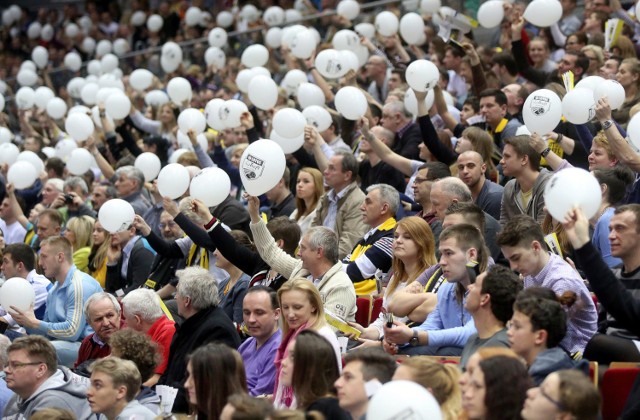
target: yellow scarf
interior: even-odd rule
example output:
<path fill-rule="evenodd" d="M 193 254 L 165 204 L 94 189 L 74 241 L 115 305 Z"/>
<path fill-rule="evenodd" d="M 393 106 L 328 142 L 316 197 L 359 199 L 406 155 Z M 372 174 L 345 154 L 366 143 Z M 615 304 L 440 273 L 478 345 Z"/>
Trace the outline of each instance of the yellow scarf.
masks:
<path fill-rule="evenodd" d="M 207 249 L 198 247 L 195 243 L 191 245 L 187 259 L 186 264 L 188 267 L 193 265 L 198 249 L 200 250 L 199 266 L 207 270 L 209 269 L 209 257 Z"/>

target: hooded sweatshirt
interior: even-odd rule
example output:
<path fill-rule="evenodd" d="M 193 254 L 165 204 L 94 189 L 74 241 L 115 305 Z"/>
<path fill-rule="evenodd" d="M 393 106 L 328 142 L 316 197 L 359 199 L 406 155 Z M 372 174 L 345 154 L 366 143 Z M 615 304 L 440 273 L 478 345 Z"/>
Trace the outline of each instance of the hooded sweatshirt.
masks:
<path fill-rule="evenodd" d="M 156 418 L 157 414 L 153 412 L 139 403 L 138 401 L 134 399 L 128 403 L 120 414 L 116 418 L 116 420 L 128 420 L 134 418 L 137 420 L 152 420 Z"/>
<path fill-rule="evenodd" d="M 28 398 L 24 400 L 16 394 L 9 401 L 6 407 L 2 418 L 11 420 L 28 419 L 37 411 L 44 408 L 59 408 L 69 410 L 75 415 L 78 420 L 83 420 L 91 417 L 91 410 L 86 398 L 86 387 L 76 380 L 67 367 L 59 367 L 57 371 L 49 378 Z"/>
<path fill-rule="evenodd" d="M 503 226 L 516 215 L 523 214 L 530 216 L 541 224 L 546 214 L 544 210 L 544 194 L 545 186 L 554 173 L 542 168 L 533 186 L 531 198 L 526 208 L 523 208 L 520 199 L 521 189 L 516 179 L 511 180 L 504 186 L 500 217 L 500 224 Z"/>

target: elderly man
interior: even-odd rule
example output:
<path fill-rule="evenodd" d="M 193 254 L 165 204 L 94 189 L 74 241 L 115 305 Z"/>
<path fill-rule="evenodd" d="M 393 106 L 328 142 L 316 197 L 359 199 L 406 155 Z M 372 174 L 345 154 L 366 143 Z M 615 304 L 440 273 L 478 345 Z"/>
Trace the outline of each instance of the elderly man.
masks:
<path fill-rule="evenodd" d="M 241 341 L 233 323 L 219 306 L 217 282 L 213 275 L 208 271 L 199 267 L 189 267 L 177 273 L 179 280 L 176 297 L 179 313 L 185 320 L 177 329 L 171 344 L 169 354 L 169 361 L 166 371 L 160 379 L 159 384 L 171 386 L 179 390 L 173 406 L 172 412 L 188 412 L 188 403 L 184 383 L 186 376 L 186 356 L 199 347 L 212 342 L 221 342 L 237 349 Z"/>
<path fill-rule="evenodd" d="M 155 342 L 157 343 L 161 354 L 161 362 L 156 368 L 154 376 L 153 376 L 143 384 L 150 387 L 155 385 L 167 368 L 169 353 L 171 342 L 176 330 L 174 322 L 167 318 L 160 304 L 160 299 L 154 291 L 147 289 L 138 289 L 131 292 L 123 298 L 122 303 L 127 327 L 146 334 Z"/>
<path fill-rule="evenodd" d="M 371 82 L 367 89 L 368 93 L 379 103 L 384 103 L 389 92 L 389 88 L 388 84 L 390 75 L 387 69 L 387 62 L 384 57 L 377 55 L 371 55 L 365 65 L 367 79 L 372 81 Z"/>
<path fill-rule="evenodd" d="M 135 213 L 142 216 L 151 206 L 151 204 L 146 197 L 142 196 L 142 190 L 145 180 L 142 172 L 132 166 L 122 166 L 115 173 L 116 180 L 115 183 L 115 187 L 117 191 L 118 197 L 130 203 L 134 209 Z"/>
<path fill-rule="evenodd" d="M 296 277 L 304 277 L 312 281 L 319 291 L 326 311 L 346 321 L 355 321 L 356 297 L 354 286 L 348 276 L 343 270 L 343 265 L 338 259 L 338 240 L 336 234 L 328 228 L 321 226 L 310 228 L 300 240 L 298 255 L 300 259 L 295 258 L 287 254 L 279 248 L 259 214 L 259 199 L 249 195 L 248 200 L 248 208 L 251 219 L 251 229 L 257 250 L 264 261 L 274 270 L 289 279 Z"/>
<path fill-rule="evenodd" d="M 131 225 L 128 229 L 111 235 L 111 249 L 107 256 L 107 273 L 105 283 L 105 288 L 108 292 L 113 293 L 120 297 L 125 295 L 130 291 L 141 287 L 147 280 L 156 253 L 148 243 L 146 239 L 137 234 L 135 226 Z"/>
<path fill-rule="evenodd" d="M 116 298 L 109 293 L 101 292 L 90 296 L 84 307 L 84 312 L 87 322 L 94 332 L 83 339 L 78 352 L 78 358 L 74 365 L 74 369 L 86 372 L 89 364 L 95 360 L 105 357 L 111 354 L 111 349 L 109 345 L 109 339 L 111 335 L 120 329 L 121 323 L 121 308 Z"/>
<path fill-rule="evenodd" d="M 86 387 L 73 379 L 72 374 L 66 367 L 59 367 L 56 358 L 56 350 L 50 341 L 40 336 L 30 336 L 16 339 L 8 348 L 8 356 L 4 371 L 6 375 L 7 387 L 17 394 L 10 399 L 3 413 L 3 418 L 12 419 L 28 419 L 37 411 L 46 408 L 58 408 L 68 410 L 78 419 L 86 419 L 92 414 L 86 398 Z"/>
<path fill-rule="evenodd" d="M 412 160 L 420 160 L 418 147 L 422 140 L 422 135 L 419 126 L 413 122 L 413 116 L 405 107 L 403 102 L 399 101 L 384 104 L 381 125 L 385 128 L 395 133 L 395 140 L 392 150 L 398 154 Z"/>
<path fill-rule="evenodd" d="M 59 237 L 60 235 L 63 219 L 59 212 L 54 209 L 45 209 L 38 216 L 36 227 L 37 238 L 32 242 L 32 246 L 36 251 L 40 250 L 41 243 L 47 239 L 53 237 Z"/>
<path fill-rule="evenodd" d="M 329 159 L 327 167 L 324 172 L 325 182 L 332 189 L 322 197 L 311 226 L 323 226 L 335 231 L 339 238 L 338 251 L 339 258 L 344 258 L 353 248 L 359 239 L 363 236 L 367 229 L 366 225 L 362 220 L 359 208 L 364 200 L 365 196 L 356 183 L 358 171 L 358 163 L 351 152 L 337 152 Z"/>
<path fill-rule="evenodd" d="M 95 185 L 92 192 L 91 199 L 91 203 L 94 211 L 98 212 L 101 206 L 107 201 L 113 198 L 117 198 L 117 190 L 113 186 L 107 185 Z"/>
<path fill-rule="evenodd" d="M 75 217 L 86 215 L 96 218 L 97 214 L 87 203 L 88 201 L 89 191 L 85 180 L 78 176 L 72 176 L 65 180 L 64 185 L 64 194 L 58 196 L 52 204 L 51 208 L 54 208 L 61 212 L 65 221 Z"/>
<path fill-rule="evenodd" d="M 282 334 L 279 328 L 280 309 L 276 292 L 265 286 L 260 285 L 249 288 L 243 300 L 243 315 L 244 323 L 251 337 L 242 344 L 238 350 L 243 359 L 246 373 L 248 391 L 250 395 L 255 396 L 273 393 L 276 371 L 274 360 L 281 341 Z"/>
<path fill-rule="evenodd" d="M 13 306 L 9 308 L 15 321 L 26 329 L 29 334 L 41 334 L 51 339 L 53 345 L 57 352 L 59 363 L 65 366 L 70 366 L 75 362 L 82 339 L 91 333 L 91 329 L 87 323 L 83 311 L 83 306 L 91 295 L 102 292 L 100 284 L 92 277 L 78 270 L 73 263 L 72 252 L 72 246 L 66 238 L 58 237 L 52 237 L 47 239 L 42 243 L 40 255 L 40 263 L 46 277 L 55 282 L 47 297 L 46 310 L 42 321 L 36 318 L 33 309 L 21 310 Z"/>

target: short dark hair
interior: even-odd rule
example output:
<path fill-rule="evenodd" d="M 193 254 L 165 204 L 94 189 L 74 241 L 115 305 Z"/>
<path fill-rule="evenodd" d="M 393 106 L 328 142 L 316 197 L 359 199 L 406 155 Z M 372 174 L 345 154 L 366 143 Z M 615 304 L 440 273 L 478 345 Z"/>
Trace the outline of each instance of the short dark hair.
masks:
<path fill-rule="evenodd" d="M 16 339 L 7 347 L 7 354 L 16 351 L 23 350 L 27 353 L 29 358 L 36 359 L 47 365 L 48 372 L 48 376 L 52 375 L 56 372 L 58 367 L 56 350 L 49 340 L 43 336 L 33 335 L 23 336 Z"/>
<path fill-rule="evenodd" d="M 24 265 L 26 270 L 30 272 L 35 268 L 36 260 L 36 255 L 33 249 L 28 245 L 24 243 L 14 243 L 6 246 L 3 252 L 4 255 L 8 255 L 12 260 L 14 264 L 21 263 Z"/>
<path fill-rule="evenodd" d="M 547 333 L 547 340 L 546 344 L 547 348 L 557 347 L 566 335 L 567 329 L 567 319 L 566 314 L 561 304 L 556 300 L 537 297 L 531 297 L 524 295 L 522 291 L 514 303 L 514 311 L 518 311 L 528 317 L 531 323 L 533 331 L 545 330 Z"/>
<path fill-rule="evenodd" d="M 483 234 L 485 232 L 486 220 L 485 215 L 482 209 L 474 203 L 464 202 L 453 202 L 445 211 L 445 215 L 460 214 L 465 218 L 466 223 L 476 226 Z"/>
<path fill-rule="evenodd" d="M 635 215 L 636 221 L 636 232 L 640 234 L 640 204 L 632 203 L 634 204 L 628 204 L 617 207 L 614 212 L 615 216 L 625 212 L 631 212 Z"/>
<path fill-rule="evenodd" d="M 496 242 L 498 246 L 506 246 L 513 247 L 520 246 L 529 247 L 532 241 L 538 241 L 542 247 L 546 249 L 546 243 L 544 239 L 544 234 L 539 224 L 530 216 L 521 214 L 513 217 L 504 225 L 501 231 L 496 237 Z"/>
<path fill-rule="evenodd" d="M 390 382 L 396 368 L 395 360 L 389 355 L 376 348 L 362 348 L 346 353 L 344 357 L 344 361 L 345 365 L 355 361 L 359 361 L 363 364 L 362 369 L 363 377 L 365 381 L 376 379 L 382 383 Z"/>
<path fill-rule="evenodd" d="M 434 161 L 432 162 L 427 162 L 421 165 L 417 170 L 428 169 L 427 180 L 432 181 L 438 180 L 444 178 L 451 176 L 450 167 L 442 162 L 438 161 Z"/>
<path fill-rule="evenodd" d="M 266 225 L 268 230 L 276 241 L 281 240 L 284 242 L 283 249 L 286 253 L 293 256 L 298 246 L 301 236 L 301 229 L 297 222 L 285 216 L 280 216 L 270 220 Z"/>
<path fill-rule="evenodd" d="M 485 384 L 485 393 L 484 404 L 486 408 L 486 418 L 519 418 L 524 403 L 526 399 L 527 390 L 531 387 L 531 380 L 526 367 L 520 359 L 508 356 L 501 355 L 487 358 L 479 362 L 479 369 L 483 372 Z"/>
<path fill-rule="evenodd" d="M 523 288 L 523 284 L 515 273 L 506 267 L 499 265 L 493 265 L 487 272 L 486 276 L 483 281 L 481 292 L 490 295 L 490 300 L 491 310 L 494 316 L 501 322 L 505 324 L 513 317 L 513 306 L 518 294 Z"/>
<path fill-rule="evenodd" d="M 621 165 L 616 165 L 614 168 L 599 169 L 593 170 L 593 176 L 597 179 L 599 184 L 605 184 L 607 187 L 608 201 L 613 205 L 618 204 L 626 196 L 627 187 L 633 183 L 635 179 L 635 174 L 627 166 Z"/>
<path fill-rule="evenodd" d="M 46 171 L 52 170 L 54 173 L 56 178 L 63 178 L 64 174 L 65 164 L 63 160 L 59 158 L 54 156 L 55 157 L 48 158 L 45 163 L 44 167 Z"/>
<path fill-rule="evenodd" d="M 253 294 L 263 292 L 268 293 L 272 309 L 275 310 L 279 308 L 278 296 L 276 291 L 266 286 L 262 285 L 257 285 L 247 289 L 245 296 L 251 293 Z"/>
<path fill-rule="evenodd" d="M 499 106 L 507 105 L 507 98 L 505 94 L 505 93 L 498 89 L 486 89 L 479 93 L 479 99 L 481 99 L 487 97 L 494 97 L 496 102 Z"/>
<path fill-rule="evenodd" d="M 463 105 L 467 105 L 471 106 L 476 113 L 479 112 L 480 108 L 479 103 L 479 99 L 475 96 L 470 96 L 465 99 Z"/>
<path fill-rule="evenodd" d="M 402 82 L 402 83 L 406 83 L 405 72 L 407 70 L 398 68 L 393 68 L 391 71 L 392 74 L 395 74 L 399 76 Z"/>
<path fill-rule="evenodd" d="M 335 153 L 335 156 L 342 156 L 341 166 L 341 170 L 343 173 L 348 171 L 352 173 L 352 180 L 355 180 L 358 175 L 359 166 L 358 162 L 353 154 L 353 153 L 345 151 L 339 151 Z"/>
<path fill-rule="evenodd" d="M 535 171 L 539 171 L 540 165 L 541 155 L 535 150 L 531 144 L 531 137 L 528 135 L 519 135 L 507 138 L 504 142 L 505 146 L 508 145 L 512 146 L 518 157 L 527 156 L 528 158 L 531 169 Z"/>
<path fill-rule="evenodd" d="M 518 74 L 518 70 L 517 65 L 514 58 L 513 58 L 512 54 L 506 52 L 502 52 L 493 56 L 493 63 L 500 66 L 504 66 L 508 72 L 511 76 L 515 76 Z"/>

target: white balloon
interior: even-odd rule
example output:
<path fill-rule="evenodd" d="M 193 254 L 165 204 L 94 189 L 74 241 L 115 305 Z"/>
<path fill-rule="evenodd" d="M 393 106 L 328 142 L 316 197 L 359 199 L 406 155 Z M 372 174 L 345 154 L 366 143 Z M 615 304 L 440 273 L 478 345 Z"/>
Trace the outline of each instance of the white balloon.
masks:
<path fill-rule="evenodd" d="M 146 69 L 141 68 L 133 71 L 130 75 L 129 79 L 129 83 L 135 90 L 139 91 L 143 91 L 147 89 L 152 84 L 153 80 L 153 73 Z"/>
<path fill-rule="evenodd" d="M 562 100 L 562 106 L 563 114 L 568 121 L 574 124 L 584 124 L 591 120 L 595 117 L 595 102 L 593 92 L 585 88 L 575 88 L 566 94 Z"/>
<path fill-rule="evenodd" d="M 393 36 L 398 32 L 399 24 L 398 17 L 397 19 L 396 15 L 389 11 L 383 11 L 378 14 L 375 19 L 375 25 L 377 32 L 386 37 Z"/>
<path fill-rule="evenodd" d="M 26 69 L 21 69 L 18 73 L 16 77 L 18 82 L 21 86 L 32 86 L 36 84 L 38 80 L 38 76 L 34 71 L 24 68 Z"/>
<path fill-rule="evenodd" d="M 5 164 L 11 165 L 16 162 L 18 156 L 20 152 L 18 147 L 12 143 L 2 143 L 0 146 L 0 164 Z"/>
<path fill-rule="evenodd" d="M 504 16 L 504 11 L 503 6 L 504 2 L 500 0 L 490 0 L 480 5 L 477 14 L 477 19 L 481 26 L 485 28 L 494 28 L 500 25 Z"/>
<path fill-rule="evenodd" d="M 161 170 L 158 176 L 157 184 L 159 193 L 164 197 L 168 197 L 172 199 L 176 199 L 182 196 L 187 190 L 189 188 L 190 178 L 188 170 L 182 165 L 177 163 L 170 163 Z"/>
<path fill-rule="evenodd" d="M 8 128 L 4 127 L 0 127 L 0 144 L 4 144 L 9 143 L 11 142 L 13 138 L 13 134 L 12 133 Z"/>
<path fill-rule="evenodd" d="M 183 60 L 183 53 L 181 47 L 177 43 L 173 42 L 168 42 L 164 44 L 162 49 L 161 62 L 161 67 L 166 73 L 170 73 L 175 71 L 179 67 Z"/>
<path fill-rule="evenodd" d="M 251 69 L 243 69 L 238 72 L 235 82 L 241 92 L 246 93 L 248 92 L 249 83 L 255 74 Z"/>
<path fill-rule="evenodd" d="M 55 97 L 54 92 L 49 88 L 45 86 L 42 86 L 37 88 L 34 92 L 34 102 L 36 106 L 40 109 L 45 109 L 47 104 L 49 100 Z"/>
<path fill-rule="evenodd" d="M 355 24 L 354 30 L 359 34 L 365 37 L 365 38 L 372 39 L 375 37 L 375 32 L 376 30 L 374 25 L 370 23 L 360 23 L 356 25 Z"/>
<path fill-rule="evenodd" d="M 160 31 L 160 30 L 163 26 L 163 19 L 160 15 L 156 14 L 152 14 L 147 20 L 147 27 L 149 31 L 155 33 Z"/>
<path fill-rule="evenodd" d="M 89 37 L 85 37 L 82 42 L 81 46 L 83 51 L 89 54 L 93 53 L 96 47 L 96 42 L 93 38 Z"/>
<path fill-rule="evenodd" d="M 185 13 L 185 22 L 187 26 L 192 27 L 196 26 L 199 24 L 202 12 L 200 8 L 193 6 L 189 7 Z"/>
<path fill-rule="evenodd" d="M 267 110 L 271 109 L 276 105 L 278 98 L 278 88 L 275 82 L 269 77 L 262 75 L 256 75 L 250 82 L 248 88 L 248 95 L 250 100 L 258 109 Z"/>
<path fill-rule="evenodd" d="M 312 54 L 316 47 L 315 37 L 313 33 L 309 30 L 305 30 L 297 33 L 290 43 L 290 47 L 292 55 L 297 58 L 304 59 L 310 58 Z"/>
<path fill-rule="evenodd" d="M 167 85 L 167 92 L 169 97 L 175 104 L 180 105 L 187 101 L 191 102 L 192 95 L 192 91 L 191 86 L 188 80 L 184 78 L 180 77 L 175 77 L 169 81 Z"/>
<path fill-rule="evenodd" d="M 86 114 L 92 111 L 91 110 L 91 109 L 83 105 L 76 105 L 69 109 L 67 114 L 70 115 L 74 114 L 75 113 L 81 113 Z"/>
<path fill-rule="evenodd" d="M 432 394 L 425 388 L 413 381 L 401 380 L 396 380 L 384 384 L 373 396 L 369 402 L 366 415 L 368 420 L 384 420 L 400 418 L 408 413 L 413 419 L 430 420 L 440 420 L 443 418 L 439 404 Z"/>
<path fill-rule="evenodd" d="M 630 120 L 627 126 L 627 133 L 631 144 L 639 154 L 640 152 L 640 114 L 635 114 Z"/>
<path fill-rule="evenodd" d="M 533 0 L 526 8 L 523 15 L 524 19 L 536 26 L 541 27 L 548 27 L 556 23 L 561 19 L 563 11 L 561 3 L 556 0 Z"/>
<path fill-rule="evenodd" d="M 281 45 L 283 30 L 278 27 L 271 27 L 267 32 L 265 36 L 265 43 L 271 48 L 279 48 Z"/>
<path fill-rule="evenodd" d="M 36 46 L 32 51 L 31 58 L 36 64 L 38 68 L 42 69 L 46 67 L 48 62 L 49 56 L 47 49 L 41 46 Z"/>
<path fill-rule="evenodd" d="M 56 145 L 54 150 L 55 152 L 55 156 L 61 159 L 66 163 L 70 159 L 71 153 L 78 148 L 77 144 L 74 140 L 67 138 L 64 139 L 59 141 Z M 91 157 L 90 153 L 89 155 L 90 159 Z M 82 172 L 83 174 L 86 170 Z"/>
<path fill-rule="evenodd" d="M 569 211 L 575 207 L 580 207 L 588 219 L 596 215 L 600 207 L 602 195 L 600 186 L 597 180 L 592 174 L 585 170 L 580 168 L 569 168 L 555 173 L 546 185 L 544 193 L 545 205 L 548 211 L 555 220 L 559 221 L 563 221 Z"/>
<path fill-rule="evenodd" d="M 29 163 L 36 169 L 36 173 L 39 174 L 44 171 L 44 163 L 37 154 L 31 151 L 22 151 L 17 157 L 16 162 L 25 161 Z"/>
<path fill-rule="evenodd" d="M 203 27 L 209 27 L 212 21 L 212 14 L 206 11 L 202 11 L 200 16 L 199 25 Z"/>
<path fill-rule="evenodd" d="M 63 118 L 67 111 L 67 105 L 65 101 L 58 97 L 56 97 L 51 99 L 47 102 L 46 109 L 47 114 L 53 119 L 56 120 Z"/>
<path fill-rule="evenodd" d="M 332 119 L 331 115 L 324 107 L 316 105 L 311 105 L 303 110 L 302 113 L 306 120 L 308 125 L 312 125 L 320 132 L 327 130 L 332 124 Z"/>
<path fill-rule="evenodd" d="M 49 24 L 45 24 L 42 28 L 40 32 L 40 35 L 41 39 L 48 42 L 52 40 L 55 32 L 53 26 Z"/>
<path fill-rule="evenodd" d="M 432 62 L 425 60 L 416 60 L 408 66 L 405 72 L 405 77 L 409 86 L 417 91 L 423 92 L 432 89 L 438 83 L 440 74 L 438 68 Z"/>
<path fill-rule="evenodd" d="M 112 44 L 109 40 L 104 39 L 100 41 L 99 41 L 96 46 L 96 58 L 100 58 L 105 55 L 111 53 L 112 49 Z"/>
<path fill-rule="evenodd" d="M 0 306 L 6 311 L 11 311 L 11 305 L 23 311 L 29 310 L 35 302 L 35 291 L 30 282 L 23 278 L 19 277 L 14 277 L 5 281 L 0 289 Z"/>
<path fill-rule="evenodd" d="M 145 22 L 147 17 L 144 11 L 136 11 L 131 15 L 130 22 L 132 26 L 136 26 L 136 27 L 144 25 Z"/>
<path fill-rule="evenodd" d="M 292 9 L 287 9 L 285 12 L 285 23 L 289 24 L 292 23 L 297 22 L 301 20 L 303 16 L 302 15 L 298 10 Z"/>
<path fill-rule="evenodd" d="M 203 202 L 208 207 L 216 206 L 226 199 L 229 195 L 231 187 L 230 177 L 226 172 L 219 168 L 210 167 L 203 169 L 196 174 L 191 180 L 189 191 L 190 196 Z"/>
<path fill-rule="evenodd" d="M 364 66 L 367 62 L 369 57 L 369 51 L 367 47 L 363 45 L 359 45 L 361 46 L 356 47 L 353 51 L 356 55 L 358 59 L 359 68 L 360 67 Z"/>
<path fill-rule="evenodd" d="M 89 75 L 99 76 L 101 72 L 101 62 L 98 60 L 92 60 L 88 62 L 87 67 L 87 71 Z"/>
<path fill-rule="evenodd" d="M 301 83 L 307 82 L 307 75 L 302 71 L 298 69 L 293 69 L 286 72 L 285 76 L 281 82 L 281 86 L 285 89 L 288 96 L 295 95 L 298 87 Z M 317 57 L 316 59 L 316 66 L 317 64 Z"/>
<path fill-rule="evenodd" d="M 35 63 L 33 61 L 29 60 L 24 60 L 20 66 L 19 70 L 29 69 L 30 70 L 34 72 L 38 71 L 37 70 L 37 67 Z"/>
<path fill-rule="evenodd" d="M 332 40 L 332 44 L 335 50 L 354 50 L 360 43 L 359 35 L 355 32 L 347 29 L 344 29 L 337 32 L 334 36 Z"/>
<path fill-rule="evenodd" d="M 354 0 L 343 0 L 338 3 L 336 11 L 338 15 L 343 16 L 350 20 L 355 20 L 359 16 L 360 12 L 360 6 L 358 2 Z"/>
<path fill-rule="evenodd" d="M 130 51 L 130 47 L 128 41 L 122 38 L 119 38 L 114 41 L 113 46 L 113 50 L 117 56 L 121 56 L 125 54 Z"/>
<path fill-rule="evenodd" d="M 133 223 L 135 216 L 135 211 L 130 203 L 121 199 L 109 199 L 100 208 L 98 215 L 98 219 L 105 230 L 113 234 L 127 230 Z"/>
<path fill-rule="evenodd" d="M 75 24 L 74 23 L 70 23 L 65 26 L 65 32 L 66 36 L 70 38 L 74 38 L 78 35 L 80 31 L 79 27 Z"/>
<path fill-rule="evenodd" d="M 189 108 L 182 111 L 179 116 L 177 121 L 179 129 L 183 134 L 187 135 L 189 130 L 193 129 L 197 135 L 204 132 L 206 128 L 206 120 L 204 114 L 197 109 L 193 108 Z"/>
<path fill-rule="evenodd" d="M 205 52 L 205 61 L 207 65 L 213 65 L 217 69 L 221 69 L 225 67 L 226 61 L 226 56 L 224 52 L 218 47 L 209 47 Z"/>
<path fill-rule="evenodd" d="M 277 130 L 272 130 L 270 134 L 269 139 L 277 143 L 281 148 L 285 154 L 293 153 L 298 150 L 303 146 L 304 142 L 304 132 L 293 138 L 287 138 L 282 136 L 275 131 Z"/>
<path fill-rule="evenodd" d="M 92 120 L 88 115 L 79 113 L 73 113 L 75 114 L 68 115 L 65 121 L 65 130 L 74 140 L 79 141 L 83 141 L 93 134 L 94 128 L 94 124 Z"/>
<path fill-rule="evenodd" d="M 64 60 L 64 65 L 72 71 L 77 72 L 75 71 L 81 70 L 80 69 L 82 65 L 82 60 L 79 54 L 75 52 L 70 52 L 65 55 Z"/>
<path fill-rule="evenodd" d="M 277 6 L 271 6 L 264 11 L 263 18 L 264 22 L 269 26 L 275 26 L 280 25 L 284 23 L 285 17 L 285 12 L 281 7 Z"/>
<path fill-rule="evenodd" d="M 351 86 L 347 86 L 340 89 L 335 96 L 334 102 L 337 110 L 345 119 L 358 121 L 366 113 L 368 106 L 367 99 L 360 89 Z"/>
<path fill-rule="evenodd" d="M 108 96 L 105 102 L 105 110 L 108 115 L 114 119 L 124 119 L 130 113 L 131 107 L 131 102 L 128 96 L 124 94 L 120 93 L 116 93 Z"/>
<path fill-rule="evenodd" d="M 145 102 L 148 106 L 159 107 L 164 104 L 170 102 L 170 98 L 164 91 L 160 90 L 152 90 L 145 95 Z"/>
<path fill-rule="evenodd" d="M 258 44 L 253 44 L 248 47 L 244 50 L 242 54 L 241 59 L 242 64 L 249 68 L 253 67 L 264 66 L 267 62 L 269 57 L 269 53 L 266 47 L 262 45 Z"/>
<path fill-rule="evenodd" d="M 326 99 L 324 94 L 322 90 L 316 85 L 311 83 L 305 82 L 306 83 L 301 83 L 298 87 L 296 94 L 298 102 L 303 110 L 312 105 L 324 106 Z"/>
<path fill-rule="evenodd" d="M 86 83 L 82 88 L 80 94 L 81 99 L 85 104 L 90 106 L 95 105 L 97 93 L 100 88 L 97 83 Z"/>
<path fill-rule="evenodd" d="M 306 124 L 306 120 L 300 111 L 292 108 L 281 108 L 274 116 L 272 122 L 273 129 L 279 133 L 283 138 L 292 139 L 297 137 L 304 133 L 304 128 Z"/>
<path fill-rule="evenodd" d="M 359 58 L 356 53 L 350 50 L 340 50 L 339 55 L 340 59 L 344 67 L 347 71 L 352 70 L 357 71 L 360 67 L 360 62 Z"/>
<path fill-rule="evenodd" d="M 245 20 L 250 23 L 254 22 L 259 18 L 260 14 L 260 13 L 256 7 L 252 4 L 248 4 L 244 6 L 243 7 L 240 12 L 240 16 Z"/>
<path fill-rule="evenodd" d="M 113 54 L 109 53 L 107 53 L 102 57 L 100 61 L 101 65 L 101 72 L 104 73 L 108 73 L 112 71 L 116 68 L 118 67 L 119 62 L 117 56 Z"/>
<path fill-rule="evenodd" d="M 0 81 L 0 94 L 2 95 L 6 94 L 7 90 L 7 85 L 5 81 L 1 80 Z"/>
<path fill-rule="evenodd" d="M 415 116 L 417 116 L 418 112 L 418 106 L 417 99 L 413 90 L 409 89 L 405 92 L 404 99 L 404 103 L 405 107 L 409 112 Z M 435 97 L 433 90 L 430 90 L 427 95 L 424 101 L 427 108 L 430 109 L 433 105 Z"/>
<path fill-rule="evenodd" d="M 228 36 L 226 31 L 223 28 L 217 27 L 208 32 L 208 41 L 211 47 L 216 47 L 221 48 L 225 46 L 227 42 Z"/>
<path fill-rule="evenodd" d="M 406 14 L 401 18 L 399 26 L 401 37 L 410 45 L 417 45 L 421 39 L 421 35 L 424 34 L 424 22 L 421 16 L 416 13 L 411 12 Z"/>
<path fill-rule="evenodd" d="M 91 19 L 88 15 L 83 15 L 78 21 L 80 27 L 83 29 L 84 33 L 88 33 L 93 27 L 93 23 Z"/>
<path fill-rule="evenodd" d="M 15 97 L 16 103 L 19 109 L 28 109 L 33 107 L 35 98 L 35 93 L 33 89 L 25 86 L 17 90 Z"/>
<path fill-rule="evenodd" d="M 17 161 L 8 168 L 7 181 L 15 186 L 15 188 L 19 190 L 31 187 L 35 182 L 37 178 L 37 173 L 35 168 L 30 162 L 24 161 Z"/>
<path fill-rule="evenodd" d="M 45 147 L 43 147 L 41 151 L 48 159 L 54 157 L 55 157 L 55 150 L 53 147 L 47 146 Z"/>
<path fill-rule="evenodd" d="M 158 175 L 161 169 L 161 162 L 159 158 L 156 154 L 148 152 L 144 152 L 137 157 L 133 166 L 138 169 L 143 173 L 145 178 L 145 182 L 150 182 L 154 180 Z"/>
<path fill-rule="evenodd" d="M 27 35 L 29 39 L 36 39 L 41 36 L 42 26 L 39 22 L 35 21 L 30 24 L 27 30 Z"/>
<path fill-rule="evenodd" d="M 219 98 L 215 98 L 210 100 L 205 107 L 204 113 L 208 125 L 214 129 L 218 131 L 224 130 L 226 128 L 224 124 L 219 117 L 219 108 L 223 105 L 225 101 Z"/>
<path fill-rule="evenodd" d="M 315 62 L 316 68 L 320 74 L 326 78 L 335 79 L 342 77 L 347 72 L 346 67 L 342 62 L 342 57 L 336 49 L 326 49 L 317 54 Z"/>
<path fill-rule="evenodd" d="M 5 105 L 5 100 L 3 94 L 0 94 L 0 111 L 1 113 L 4 109 Z"/>
<path fill-rule="evenodd" d="M 577 88 L 585 88 L 594 91 L 596 87 L 597 86 L 605 81 L 605 79 L 599 76 L 587 76 L 579 81 L 574 87 Z"/>
<path fill-rule="evenodd" d="M 539 89 L 530 94 L 525 101 L 522 111 L 524 121 L 527 128 L 531 133 L 537 133 L 541 136 L 553 131 L 560 121 L 562 114 L 562 101 L 555 92 L 547 89 Z"/>
<path fill-rule="evenodd" d="M 66 166 L 69 172 L 72 174 L 80 176 L 84 175 L 88 171 L 89 171 L 93 163 L 93 157 L 90 152 L 86 149 L 82 148 L 77 148 L 71 152 L 70 156 L 66 163 Z"/>
<path fill-rule="evenodd" d="M 596 101 L 603 97 L 607 97 L 611 109 L 615 110 L 620 108 L 624 104 L 625 98 L 625 91 L 621 84 L 614 80 L 605 80 L 603 83 L 596 85 L 594 92 L 594 98 Z"/>
<path fill-rule="evenodd" d="M 221 27 L 223 28 L 227 28 L 231 26 L 233 24 L 234 18 L 233 14 L 227 11 L 222 11 L 217 14 L 216 19 L 216 24 Z"/>
<path fill-rule="evenodd" d="M 294 25 L 283 28 L 282 32 L 282 36 L 281 43 L 284 45 L 289 46 L 291 42 L 297 33 L 303 31 L 307 29 L 305 26 L 298 24 Z"/>
<path fill-rule="evenodd" d="M 250 195 L 259 196 L 272 189 L 282 178 L 286 165 L 285 155 L 282 149 L 271 140 L 260 139 L 252 143 L 246 148 L 241 157 L 239 168 L 242 183 L 245 189 Z"/>
<path fill-rule="evenodd" d="M 433 14 L 435 13 L 440 9 L 441 5 L 441 1 L 439 0 L 421 0 L 421 2 L 420 7 L 422 11 L 429 14 Z"/>
<path fill-rule="evenodd" d="M 242 101 L 231 99 L 233 100 L 227 100 L 218 110 L 219 119 L 224 123 L 225 128 L 235 128 L 241 126 L 240 118 L 241 114 L 248 111 L 247 107 Z"/>

